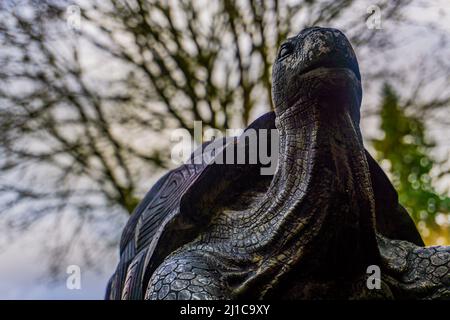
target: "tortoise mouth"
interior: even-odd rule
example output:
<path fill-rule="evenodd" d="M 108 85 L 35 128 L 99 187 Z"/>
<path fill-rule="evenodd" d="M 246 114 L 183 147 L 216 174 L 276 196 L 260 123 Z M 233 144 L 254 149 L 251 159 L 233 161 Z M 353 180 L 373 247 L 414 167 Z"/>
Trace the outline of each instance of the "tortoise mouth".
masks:
<path fill-rule="evenodd" d="M 361 77 L 358 66 L 355 66 L 352 62 L 346 61 L 340 59 L 334 60 L 336 59 L 327 59 L 324 61 L 319 61 L 308 66 L 300 70 L 300 75 L 305 75 L 314 71 L 318 69 L 325 70 L 335 71 L 340 70 L 347 70 L 351 72 L 356 78 L 361 83 Z"/>

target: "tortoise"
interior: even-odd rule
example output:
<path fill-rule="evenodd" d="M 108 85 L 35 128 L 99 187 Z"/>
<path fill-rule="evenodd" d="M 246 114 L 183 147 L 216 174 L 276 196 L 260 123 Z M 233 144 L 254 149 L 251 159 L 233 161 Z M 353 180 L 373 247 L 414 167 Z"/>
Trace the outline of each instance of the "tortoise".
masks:
<path fill-rule="evenodd" d="M 384 172 L 364 147 L 359 125 L 362 94 L 361 77 L 356 56 L 349 41 L 341 31 L 331 28 L 311 27 L 303 30 L 283 43 L 274 62 L 272 76 L 272 93 L 275 110 L 259 117 L 237 139 L 219 139 L 215 141 L 214 157 L 234 154 L 238 145 L 243 145 L 248 155 L 251 146 L 245 134 L 250 130 L 278 132 L 279 147 L 270 149 L 278 158 L 275 173 L 268 175 L 261 175 L 262 161 L 226 164 L 201 158 L 208 143 L 194 153 L 190 159 L 202 159 L 184 164 L 163 176 L 151 189 L 135 210 L 124 229 L 120 243 L 120 261 L 108 284 L 106 299 L 179 299 L 411 299 L 450 298 L 450 247 L 438 246 L 426 248 L 409 214 L 399 203 L 397 193 Z M 378 266 L 381 271 L 378 288 L 369 288 L 367 271 L 370 266 Z M 258 136 L 257 147 L 272 148 Z"/>

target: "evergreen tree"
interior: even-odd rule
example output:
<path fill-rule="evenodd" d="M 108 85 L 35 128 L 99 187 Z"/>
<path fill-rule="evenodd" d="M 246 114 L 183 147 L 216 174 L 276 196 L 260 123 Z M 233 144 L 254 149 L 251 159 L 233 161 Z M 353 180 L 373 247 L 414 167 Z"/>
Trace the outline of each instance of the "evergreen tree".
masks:
<path fill-rule="evenodd" d="M 372 141 L 376 152 L 376 156 L 379 161 L 388 162 L 391 179 L 399 195 L 399 201 L 408 211 L 419 227 L 425 240 L 430 236 L 427 227 L 435 232 L 441 228 L 435 219 L 439 213 L 448 215 L 450 206 L 450 198 L 444 194 L 440 194 L 434 189 L 430 173 L 436 162 L 429 154 L 433 146 L 433 142 L 426 137 L 424 124 L 422 120 L 406 113 L 405 108 L 400 105 L 399 98 L 394 90 L 389 84 L 385 84 L 382 93 L 383 98 L 380 110 L 381 128 L 384 137 Z"/>

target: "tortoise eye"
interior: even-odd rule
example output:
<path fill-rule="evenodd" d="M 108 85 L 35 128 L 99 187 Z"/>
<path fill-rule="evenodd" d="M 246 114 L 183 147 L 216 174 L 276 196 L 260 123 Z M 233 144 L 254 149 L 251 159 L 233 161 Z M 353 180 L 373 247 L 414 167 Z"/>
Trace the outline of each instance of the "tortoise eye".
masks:
<path fill-rule="evenodd" d="M 286 57 L 291 54 L 293 50 L 293 45 L 289 42 L 287 42 L 282 45 L 280 50 L 279 52 L 278 59 L 282 59 Z"/>

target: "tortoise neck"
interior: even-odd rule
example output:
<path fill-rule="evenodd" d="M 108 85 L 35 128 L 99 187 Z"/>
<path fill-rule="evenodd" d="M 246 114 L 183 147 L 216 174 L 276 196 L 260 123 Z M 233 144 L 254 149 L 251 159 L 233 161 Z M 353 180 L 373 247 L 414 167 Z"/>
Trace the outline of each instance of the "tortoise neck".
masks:
<path fill-rule="evenodd" d="M 295 265 L 302 265 L 306 272 L 317 272 L 324 269 L 330 274 L 342 275 L 363 272 L 370 264 L 377 263 L 379 255 L 375 237 L 374 202 L 367 162 L 359 131 L 349 114 L 342 107 L 330 109 L 327 101 L 310 100 L 298 102 L 277 115 L 276 122 L 280 137 L 279 158 L 277 170 L 263 200 L 251 211 L 250 223 L 240 230 L 246 230 L 244 238 L 251 237 L 254 241 L 246 250 L 264 258 L 258 263 L 259 279 L 263 273 L 274 280 L 259 289 L 261 293 L 273 287 L 282 275 Z M 246 283 L 251 283 L 253 276 Z"/>

